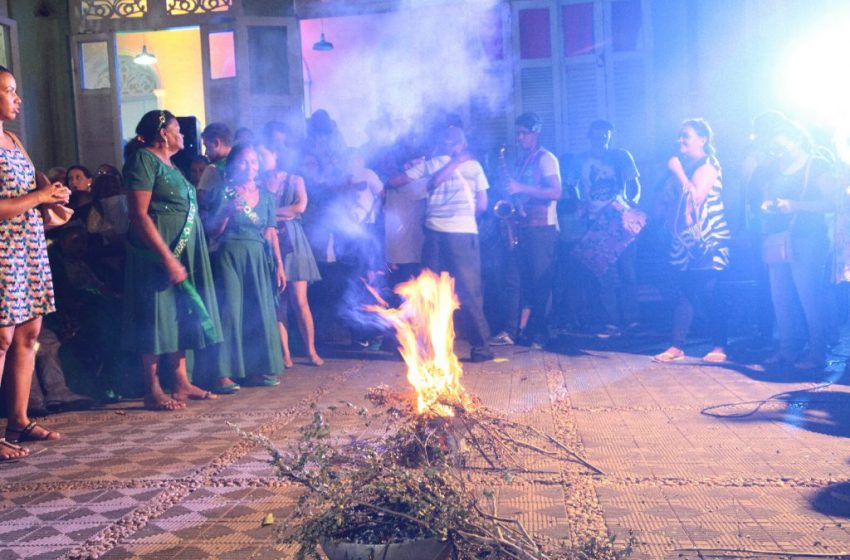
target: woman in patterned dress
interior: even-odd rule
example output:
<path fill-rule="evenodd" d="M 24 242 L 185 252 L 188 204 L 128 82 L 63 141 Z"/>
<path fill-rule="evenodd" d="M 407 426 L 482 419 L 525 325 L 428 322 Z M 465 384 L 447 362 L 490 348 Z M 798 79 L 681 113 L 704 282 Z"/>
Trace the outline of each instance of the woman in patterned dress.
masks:
<path fill-rule="evenodd" d="M 16 91 L 16 80 L 9 70 L 0 65 L 0 378 L 6 385 L 8 421 L 4 438 L 0 439 L 0 462 L 21 458 L 29 454 L 28 450 L 15 444 L 19 442 L 59 439 L 61 434 L 47 430 L 28 418 L 27 409 L 34 368 L 36 342 L 41 328 L 42 317 L 55 310 L 52 281 L 39 206 L 69 202 L 70 190 L 58 183 L 36 188 L 35 169 L 17 138 L 3 129 L 4 123 L 15 119 L 20 110 L 21 100 Z M 3 381 L 4 368 L 7 374 Z"/>
<path fill-rule="evenodd" d="M 671 254 L 671 264 L 677 272 L 679 296 L 674 312 L 672 344 L 668 349 L 654 357 L 655 361 L 668 362 L 684 359 L 684 346 L 696 309 L 701 309 L 707 315 L 713 347 L 702 359 L 707 362 L 724 362 L 726 358 L 726 311 L 718 299 L 718 284 L 724 270 L 728 267 L 730 231 L 726 222 L 722 198 L 721 169 L 712 144 L 712 130 L 704 119 L 692 119 L 684 122 L 679 135 L 679 153 L 668 161 L 671 178 L 672 190 L 678 193 L 677 210 L 672 226 L 673 242 Z"/>
<path fill-rule="evenodd" d="M 136 128 L 137 136 L 125 153 L 129 153 L 123 172 L 128 199 L 130 225 L 126 261 L 123 333 L 124 348 L 141 354 L 145 378 L 145 407 L 152 410 L 175 410 L 184 408 L 186 399 L 207 400 L 216 396 L 190 383 L 186 365 L 186 350 L 197 350 L 221 341 L 221 329 L 206 240 L 197 213 L 195 190 L 169 159 L 183 147 L 183 139 L 177 119 L 170 112 L 156 110 L 145 113 Z M 174 376 L 171 398 L 166 394 L 159 381 L 158 366 L 163 355 Z"/>
<path fill-rule="evenodd" d="M 295 308 L 299 331 L 305 344 L 310 363 L 315 366 L 322 366 L 324 362 L 317 352 L 315 345 L 315 331 L 313 318 L 308 299 L 308 284 L 321 280 L 313 252 L 302 225 L 302 216 L 307 206 L 307 194 L 304 179 L 280 168 L 277 152 L 261 145 L 258 150 L 264 172 L 264 186 L 273 196 L 276 201 L 276 211 L 279 243 L 286 248 L 281 250 L 287 278 L 287 289 L 279 298 L 278 313 L 278 325 L 286 367 L 293 365 L 290 353 L 286 323 L 288 306 L 286 302 L 291 301 Z"/>
<path fill-rule="evenodd" d="M 210 237 L 217 240 L 219 245 L 214 258 L 215 277 L 220 301 L 224 341 L 218 348 L 219 379 L 216 391 L 227 394 L 239 389 L 238 381 L 260 386 L 273 386 L 280 383 L 277 377 L 284 371 L 284 359 L 277 327 L 275 303 L 277 294 L 286 287 L 286 277 L 277 239 L 274 198 L 256 182 L 259 166 L 257 153 L 251 144 L 236 144 L 227 157 L 226 174 L 230 182 L 228 186 L 213 192 L 208 230 Z"/>

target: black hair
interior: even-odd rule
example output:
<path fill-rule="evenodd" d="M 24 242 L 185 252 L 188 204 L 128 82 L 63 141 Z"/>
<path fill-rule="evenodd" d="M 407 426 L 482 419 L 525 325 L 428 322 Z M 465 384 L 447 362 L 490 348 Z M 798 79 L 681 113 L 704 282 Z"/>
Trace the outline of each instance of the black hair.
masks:
<path fill-rule="evenodd" d="M 232 168 L 238 158 L 242 156 L 242 154 L 249 150 L 254 150 L 256 153 L 256 147 L 254 143 L 250 142 L 240 142 L 233 146 L 226 159 L 226 173 L 228 177 L 233 177 Z"/>
<path fill-rule="evenodd" d="M 80 170 L 87 179 L 92 179 L 93 175 L 91 171 L 85 166 L 79 164 L 75 164 L 67 168 L 66 177 L 68 177 L 73 170 Z"/>
<path fill-rule="evenodd" d="M 226 146 L 232 146 L 233 142 L 233 135 L 230 129 L 226 124 L 219 122 L 214 122 L 206 126 L 201 134 L 202 139 L 205 139 L 211 141 L 217 140 Z"/>
<path fill-rule="evenodd" d="M 601 129 L 609 132 L 613 132 L 614 128 L 612 122 L 602 119 L 596 119 L 589 124 L 588 130 Z"/>
<path fill-rule="evenodd" d="M 535 133 L 539 133 L 542 129 L 542 119 L 536 113 L 530 112 L 526 112 L 517 117 L 515 121 L 515 126 L 522 126 Z"/>
<path fill-rule="evenodd" d="M 121 194 L 122 187 L 120 177 L 112 174 L 99 174 L 94 179 L 91 186 L 91 192 L 95 199 L 107 198 L 113 196 Z"/>
<path fill-rule="evenodd" d="M 170 111 L 164 110 L 153 110 L 146 113 L 142 117 L 135 128 L 136 136 L 127 143 L 124 147 L 123 154 L 126 161 L 141 148 L 146 147 L 152 147 L 161 141 L 160 131 L 176 118 Z"/>
<path fill-rule="evenodd" d="M 247 135 L 252 142 L 254 138 L 254 134 L 253 130 L 247 127 L 240 127 L 235 131 L 233 135 L 234 141 L 249 141 L 247 140 L 239 140 L 240 136 L 244 136 Z"/>
<path fill-rule="evenodd" d="M 713 142 L 713 132 L 711 127 L 705 119 L 701 118 L 692 118 L 682 122 L 682 128 L 687 127 L 691 128 L 701 138 L 707 139 L 706 140 L 704 149 L 707 155 L 715 155 L 716 151 Z"/>
<path fill-rule="evenodd" d="M 775 126 L 772 132 L 771 139 L 780 136 L 784 136 L 793 141 L 798 142 L 803 150 L 809 154 L 813 153 L 815 147 L 813 139 L 807 130 L 800 124 L 792 120 L 786 118 Z"/>
<path fill-rule="evenodd" d="M 0 74 L 5 73 L 12 74 L 12 73 L 9 69 L 4 66 L 0 65 Z"/>
<path fill-rule="evenodd" d="M 280 133 L 284 134 L 288 136 L 290 134 L 290 130 L 288 126 L 284 123 L 280 121 L 269 121 L 264 124 L 263 129 L 263 136 L 266 141 L 269 141 L 275 133 Z"/>

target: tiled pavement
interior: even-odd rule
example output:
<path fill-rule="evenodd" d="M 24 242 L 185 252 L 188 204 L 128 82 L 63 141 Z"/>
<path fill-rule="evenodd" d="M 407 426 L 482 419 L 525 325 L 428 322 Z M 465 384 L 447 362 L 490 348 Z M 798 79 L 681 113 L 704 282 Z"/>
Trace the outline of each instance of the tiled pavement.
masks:
<path fill-rule="evenodd" d="M 646 354 L 657 347 L 621 343 L 614 350 L 587 350 L 584 341 L 572 340 L 547 353 L 512 347 L 498 349 L 500 362 L 465 365 L 464 385 L 488 406 L 559 437 L 605 473 L 596 476 L 577 463 L 528 458 L 535 472 L 496 486 L 500 515 L 517 516 L 528 528 L 542 535 L 575 542 L 607 531 L 622 537 L 631 529 L 639 540 L 635 558 L 729 558 L 850 554 L 850 381 L 839 374 L 779 378 L 749 366 L 705 366 L 694 359 L 667 366 L 652 363 Z M 402 363 L 383 356 L 329 360 L 325 368 L 295 367 L 279 388 L 247 389 L 215 402 L 192 403 L 185 412 L 147 413 L 131 402 L 108 410 L 53 416 L 46 423 L 64 434 L 62 442 L 32 446 L 37 453 L 26 460 L 0 466 L 0 560 L 96 555 L 111 559 L 291 558 L 292 549 L 278 543 L 274 526 L 260 526 L 267 512 L 285 519 L 295 499 L 295 490 L 275 478 L 265 452 L 238 438 L 225 422 L 265 434 L 282 445 L 308 417 L 311 403 L 362 402 L 367 388 L 382 383 L 398 388 L 405 383 Z M 760 406 L 757 402 L 772 395 L 798 390 Z M 828 378 L 836 383 L 811 391 Z M 725 403 L 733 405 L 708 411 L 703 409 Z"/>

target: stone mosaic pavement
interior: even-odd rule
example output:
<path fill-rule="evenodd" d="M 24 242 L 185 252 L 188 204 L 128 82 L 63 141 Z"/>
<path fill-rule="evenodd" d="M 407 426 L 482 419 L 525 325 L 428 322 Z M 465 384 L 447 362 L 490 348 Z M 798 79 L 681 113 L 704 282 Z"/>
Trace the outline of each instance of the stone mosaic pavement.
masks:
<path fill-rule="evenodd" d="M 547 352 L 511 347 L 497 349 L 500 362 L 465 365 L 465 386 L 488 405 L 560 438 L 605 473 L 597 476 L 577 463 L 553 461 L 535 463 L 534 472 L 496 485 L 500 515 L 517 517 L 536 533 L 574 542 L 608 532 L 622 538 L 632 529 L 637 539 L 636 559 L 850 557 L 850 379 L 843 376 L 843 364 L 833 364 L 834 372 L 794 376 L 770 374 L 748 365 L 710 366 L 691 359 L 668 366 L 652 363 L 648 355 L 660 348 L 651 342 L 622 341 L 606 344 L 567 338 Z M 192 403 L 186 411 L 171 414 L 142 411 L 136 401 L 98 411 L 50 416 L 48 426 L 64 433 L 62 442 L 32 446 L 36 454 L 24 461 L 0 464 L 0 559 L 79 557 L 169 559 L 230 559 L 291 558 L 293 549 L 277 543 L 275 527 L 260 524 L 268 512 L 285 519 L 296 497 L 295 490 L 275 478 L 265 452 L 240 439 L 224 424 L 228 421 L 284 444 L 308 417 L 311 403 L 362 402 L 366 389 L 380 383 L 402 387 L 404 366 L 387 354 L 330 359 L 321 369 L 301 365 L 287 372 L 285 382 L 277 388 L 250 388 L 215 402 Z"/>

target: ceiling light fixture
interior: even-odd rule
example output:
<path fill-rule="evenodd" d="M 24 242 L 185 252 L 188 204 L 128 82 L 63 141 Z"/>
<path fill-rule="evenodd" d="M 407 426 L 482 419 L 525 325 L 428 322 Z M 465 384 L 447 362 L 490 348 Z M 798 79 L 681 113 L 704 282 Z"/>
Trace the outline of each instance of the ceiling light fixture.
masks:
<path fill-rule="evenodd" d="M 324 28 L 324 20 L 321 21 L 322 28 L 320 38 L 321 39 L 312 46 L 313 50 L 320 51 L 330 51 L 334 49 L 334 45 L 330 42 L 325 39 Z"/>
<path fill-rule="evenodd" d="M 141 52 L 133 58 L 133 62 L 137 64 L 147 66 L 151 65 L 156 64 L 158 60 L 156 55 L 148 52 L 146 45 L 146 33 L 143 36 L 143 47 Z"/>

